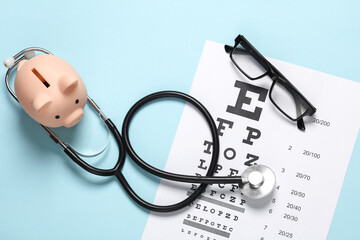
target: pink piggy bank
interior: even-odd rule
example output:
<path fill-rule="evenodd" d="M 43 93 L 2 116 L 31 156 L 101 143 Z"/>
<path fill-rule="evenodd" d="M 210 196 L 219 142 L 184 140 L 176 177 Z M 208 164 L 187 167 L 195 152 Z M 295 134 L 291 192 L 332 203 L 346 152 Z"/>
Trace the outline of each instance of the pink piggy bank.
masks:
<path fill-rule="evenodd" d="M 83 117 L 83 110 L 85 106 L 87 98 L 87 91 L 84 83 L 79 75 L 72 66 L 62 59 L 53 55 L 43 54 L 34 57 L 29 60 L 23 60 L 18 64 L 15 82 L 15 92 L 21 105 L 28 115 L 41 124 L 48 127 L 71 127 L 78 123 Z"/>

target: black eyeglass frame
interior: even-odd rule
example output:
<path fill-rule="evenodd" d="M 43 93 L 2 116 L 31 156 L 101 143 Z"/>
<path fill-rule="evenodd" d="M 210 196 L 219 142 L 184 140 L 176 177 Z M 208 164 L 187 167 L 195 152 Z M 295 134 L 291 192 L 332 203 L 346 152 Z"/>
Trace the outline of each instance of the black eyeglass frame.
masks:
<path fill-rule="evenodd" d="M 301 130 L 305 130 L 305 126 L 303 120 L 303 116 L 309 116 L 313 115 L 316 111 L 316 109 L 302 94 L 278 69 L 274 66 L 260 53 L 257 50 L 243 35 L 238 35 L 235 40 L 234 48 L 228 45 L 225 45 L 225 51 L 230 54 L 230 58 L 239 71 L 246 76 L 249 80 L 256 80 L 261 78 L 267 75 L 273 80 L 273 82 L 270 88 L 270 92 L 269 97 L 271 101 L 281 113 L 285 115 L 289 119 L 293 121 L 297 121 L 298 128 Z M 273 88 L 276 83 L 278 83 L 284 87 L 293 97 L 296 104 L 302 103 L 306 110 L 300 115 L 296 118 L 293 118 L 281 109 L 273 99 L 272 96 L 272 92 Z M 233 57 L 233 53 L 240 53 L 251 54 L 256 61 L 266 70 L 263 74 L 257 77 L 253 77 L 249 76 L 246 72 L 242 70 Z M 239 48 L 240 44 L 243 48 Z"/>

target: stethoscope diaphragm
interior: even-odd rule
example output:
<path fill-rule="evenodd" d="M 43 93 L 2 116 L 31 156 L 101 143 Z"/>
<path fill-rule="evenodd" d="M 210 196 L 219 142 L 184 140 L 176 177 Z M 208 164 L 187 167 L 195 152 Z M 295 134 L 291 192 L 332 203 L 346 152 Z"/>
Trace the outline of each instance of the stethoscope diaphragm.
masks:
<path fill-rule="evenodd" d="M 241 175 L 242 179 L 242 183 L 239 184 L 239 187 L 242 194 L 251 199 L 261 199 L 266 197 L 270 195 L 273 191 L 275 187 L 276 181 L 275 173 L 268 167 L 263 165 L 254 165 L 247 168 Z"/>

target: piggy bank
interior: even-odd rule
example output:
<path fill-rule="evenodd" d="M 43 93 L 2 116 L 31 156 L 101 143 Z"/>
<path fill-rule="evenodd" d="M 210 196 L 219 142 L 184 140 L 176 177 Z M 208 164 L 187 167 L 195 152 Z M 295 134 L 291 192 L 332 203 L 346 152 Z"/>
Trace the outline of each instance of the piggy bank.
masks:
<path fill-rule="evenodd" d="M 29 60 L 23 60 L 18 63 L 17 72 L 15 79 L 15 92 L 21 105 L 28 115 L 41 124 L 48 127 L 71 127 L 78 123 L 83 117 L 83 110 L 87 100 L 87 91 L 84 83 L 79 75 L 72 66 L 62 59 L 53 55 L 43 54 L 34 57 Z"/>

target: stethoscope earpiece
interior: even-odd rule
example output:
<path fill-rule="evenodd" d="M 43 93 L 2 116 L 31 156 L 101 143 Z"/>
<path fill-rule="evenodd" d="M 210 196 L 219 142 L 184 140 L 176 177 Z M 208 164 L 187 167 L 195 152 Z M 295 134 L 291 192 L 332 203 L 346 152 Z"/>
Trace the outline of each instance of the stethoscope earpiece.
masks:
<path fill-rule="evenodd" d="M 13 57 L 10 57 L 6 58 L 3 62 L 4 66 L 7 68 L 12 68 L 15 64 L 15 59 Z"/>
<path fill-rule="evenodd" d="M 6 58 L 3 62 L 4 66 L 9 69 L 13 67 L 14 67 L 17 58 L 15 57 L 10 57 Z M 23 54 L 24 59 L 27 59 L 28 60 L 34 57 L 35 57 L 35 51 L 30 50 L 28 51 L 24 51 Z"/>

